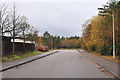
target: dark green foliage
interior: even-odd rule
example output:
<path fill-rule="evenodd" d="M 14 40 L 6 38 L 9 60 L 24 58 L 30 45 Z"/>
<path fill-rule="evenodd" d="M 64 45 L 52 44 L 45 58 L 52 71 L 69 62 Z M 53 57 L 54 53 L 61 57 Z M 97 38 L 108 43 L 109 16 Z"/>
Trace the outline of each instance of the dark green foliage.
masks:
<path fill-rule="evenodd" d="M 43 34 L 42 40 L 42 44 L 49 47 L 50 49 L 52 47 L 54 49 L 67 48 L 80 48 L 81 46 L 81 40 L 83 39 L 79 39 L 81 38 L 77 36 L 65 37 L 61 37 L 57 35 L 54 36 L 52 35 L 47 31 Z"/>
<path fill-rule="evenodd" d="M 49 47 L 51 47 L 51 41 L 52 35 L 51 37 L 50 32 L 49 34 L 47 30 L 43 35 L 43 44 Z"/>
<path fill-rule="evenodd" d="M 107 46 L 103 45 L 101 46 L 100 47 L 99 51 L 101 55 L 106 55 L 107 50 L 106 52 L 106 47 Z"/>
<path fill-rule="evenodd" d="M 116 55 L 119 55 L 120 51 L 120 44 L 117 44 L 116 47 Z"/>
<path fill-rule="evenodd" d="M 96 51 L 97 50 L 95 45 L 92 46 L 92 51 Z"/>
<path fill-rule="evenodd" d="M 100 46 L 99 51 L 101 55 L 106 55 L 104 56 L 108 55 L 112 55 L 113 50 L 112 46 L 105 45 L 101 45 L 103 46 Z"/>

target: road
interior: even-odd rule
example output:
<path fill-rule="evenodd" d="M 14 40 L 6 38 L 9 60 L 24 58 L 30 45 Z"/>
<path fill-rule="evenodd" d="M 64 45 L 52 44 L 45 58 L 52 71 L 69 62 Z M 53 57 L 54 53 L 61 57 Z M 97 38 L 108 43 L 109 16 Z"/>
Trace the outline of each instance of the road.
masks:
<path fill-rule="evenodd" d="M 2 74 L 3 78 L 111 78 L 114 77 L 110 75 L 105 73 L 106 72 L 101 71 L 96 64 L 85 57 L 86 56 L 80 55 L 82 54 L 76 51 L 78 50 L 59 50 L 59 52 L 54 54 L 38 60 L 34 61 L 18 67 L 16 68 L 11 69 L 3 72 Z"/>

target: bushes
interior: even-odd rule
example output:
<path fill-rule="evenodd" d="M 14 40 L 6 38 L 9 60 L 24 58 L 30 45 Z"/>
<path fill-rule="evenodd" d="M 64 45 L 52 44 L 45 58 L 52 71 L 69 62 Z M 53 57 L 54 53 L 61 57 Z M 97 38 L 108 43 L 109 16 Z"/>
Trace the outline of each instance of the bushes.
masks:
<path fill-rule="evenodd" d="M 49 47 L 43 46 L 38 45 L 36 46 L 35 47 L 36 51 L 40 51 L 45 52 L 51 49 L 47 48 Z"/>
<path fill-rule="evenodd" d="M 86 50 L 92 51 L 96 51 L 97 49 L 96 45 L 90 45 L 86 47 Z"/>
<path fill-rule="evenodd" d="M 97 49 L 95 45 L 92 45 L 91 48 L 92 51 L 96 51 Z"/>
<path fill-rule="evenodd" d="M 116 55 L 119 55 L 120 51 L 120 43 L 116 45 Z"/>
<path fill-rule="evenodd" d="M 103 45 L 99 47 L 99 51 L 101 55 L 106 55 L 104 56 L 108 55 L 112 55 L 113 48 L 111 47 L 113 46 Z"/>
<path fill-rule="evenodd" d="M 106 47 L 107 46 L 104 45 L 100 46 L 100 47 L 99 51 L 101 55 L 106 55 Z"/>

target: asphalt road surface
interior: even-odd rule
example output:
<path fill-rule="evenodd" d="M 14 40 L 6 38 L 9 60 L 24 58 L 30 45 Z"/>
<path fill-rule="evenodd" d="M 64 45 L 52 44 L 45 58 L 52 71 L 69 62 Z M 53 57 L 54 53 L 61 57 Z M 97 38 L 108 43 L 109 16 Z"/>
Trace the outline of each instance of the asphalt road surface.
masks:
<path fill-rule="evenodd" d="M 43 58 L 26 64 L 18 67 L 16 68 L 11 69 L 3 72 L 2 75 L 3 78 L 110 78 L 114 77 L 110 75 L 105 72 L 100 70 L 96 64 L 80 54 L 80 53 L 76 51 L 78 50 L 59 50 L 59 52 L 49 56 Z"/>

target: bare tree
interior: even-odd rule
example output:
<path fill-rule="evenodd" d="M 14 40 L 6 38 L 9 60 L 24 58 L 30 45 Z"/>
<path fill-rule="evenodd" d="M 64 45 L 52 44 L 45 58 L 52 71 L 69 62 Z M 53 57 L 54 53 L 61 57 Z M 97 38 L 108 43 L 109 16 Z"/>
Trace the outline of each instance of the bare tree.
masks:
<path fill-rule="evenodd" d="M 0 10 L 0 22 L 1 36 L 4 36 L 6 34 L 4 33 L 9 33 L 12 38 L 13 42 L 13 55 L 15 52 L 15 37 L 18 36 L 22 36 L 23 40 L 24 40 L 23 49 L 23 53 L 25 53 L 25 43 L 26 33 L 30 30 L 30 26 L 27 21 L 27 18 L 24 16 L 18 16 L 16 10 L 16 6 L 14 2 L 13 7 L 13 11 L 12 9 L 10 13 L 10 10 L 8 13 L 8 9 L 6 5 L 4 4 L 3 4 L 1 9 Z"/>
<path fill-rule="evenodd" d="M 13 9 L 11 17 L 12 21 L 12 30 L 11 34 L 13 41 L 13 55 L 15 52 L 15 37 L 21 32 L 19 24 L 20 24 L 19 21 L 20 16 L 17 16 L 16 11 L 16 6 L 17 5 L 13 4 Z"/>
<path fill-rule="evenodd" d="M 5 33 L 9 32 L 11 36 L 13 39 L 13 55 L 15 50 L 14 47 L 14 40 L 16 35 L 15 31 L 16 31 L 17 24 L 16 24 L 18 17 L 17 15 L 16 17 L 16 8 L 14 3 L 12 14 L 9 14 L 8 9 L 7 11 L 7 6 L 4 4 L 3 3 L 1 10 L 0 9 L 1 19 L 1 28 L 2 32 L 1 36 L 5 35 Z"/>
<path fill-rule="evenodd" d="M 7 33 L 11 31 L 10 29 L 11 25 L 10 26 L 11 22 L 10 15 L 7 10 L 7 6 L 4 4 L 1 6 L 0 15 L 1 19 L 0 17 L 1 21 L 0 19 L 1 23 L 0 21 L 1 25 L 0 24 L 1 28 L 1 32 L 2 30 L 1 35 L 2 36 L 4 36 L 6 32 Z"/>
<path fill-rule="evenodd" d="M 8 9 L 6 4 L 2 3 L 0 5 L 0 44 L 2 45 L 2 42 L 3 39 L 2 38 L 5 34 L 10 32 L 11 30 L 10 31 L 11 24 L 10 26 L 11 22 L 10 15 L 8 12 Z M 2 50 L 3 46 L 2 46 L 1 46 L 0 50 L 1 48 L 1 52 L 0 53 L 2 53 Z M 0 54 L 1 57 L 3 55 L 1 54 Z"/>
<path fill-rule="evenodd" d="M 20 27 L 20 31 L 22 32 L 22 37 L 24 41 L 23 48 L 23 53 L 25 53 L 25 39 L 27 34 L 26 34 L 30 29 L 30 25 L 28 24 L 27 19 L 25 16 L 22 16 L 20 19 L 20 25 L 19 23 Z"/>

